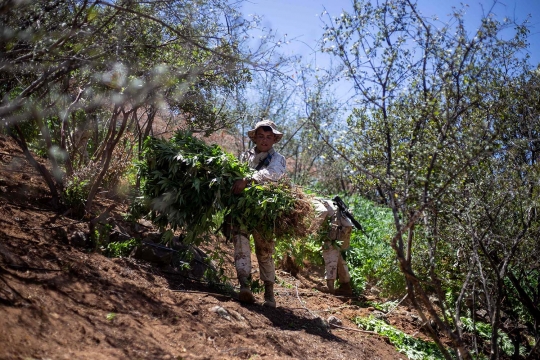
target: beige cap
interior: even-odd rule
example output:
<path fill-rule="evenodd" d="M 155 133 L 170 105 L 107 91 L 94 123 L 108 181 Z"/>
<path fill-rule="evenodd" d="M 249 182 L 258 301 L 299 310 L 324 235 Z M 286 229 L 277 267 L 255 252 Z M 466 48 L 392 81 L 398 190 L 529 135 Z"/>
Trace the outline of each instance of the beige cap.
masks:
<path fill-rule="evenodd" d="M 265 119 L 266 120 L 259 121 L 254 128 L 255 129 L 252 129 L 247 132 L 248 136 L 251 140 L 255 142 L 255 134 L 257 129 L 261 127 L 266 126 L 271 128 L 273 133 L 276 135 L 276 143 L 280 141 L 283 136 L 283 133 L 279 132 L 276 127 L 275 123 L 271 120 Z"/>

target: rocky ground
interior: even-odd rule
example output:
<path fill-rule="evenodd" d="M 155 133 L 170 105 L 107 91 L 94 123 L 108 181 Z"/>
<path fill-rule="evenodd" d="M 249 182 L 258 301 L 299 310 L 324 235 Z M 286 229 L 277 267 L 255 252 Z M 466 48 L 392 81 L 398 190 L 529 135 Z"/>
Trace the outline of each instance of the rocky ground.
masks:
<path fill-rule="evenodd" d="M 133 258 L 108 258 L 95 249 L 91 250 L 84 246 L 84 235 L 89 232 L 88 219 L 77 219 L 53 210 L 49 203 L 48 191 L 38 173 L 28 165 L 22 154 L 7 137 L 0 135 L 0 359 L 406 359 L 382 336 L 359 330 L 351 320 L 358 316 L 368 316 L 377 311 L 366 301 L 384 301 L 369 294 L 352 297 L 337 297 L 324 294 L 314 289 L 323 276 L 320 267 L 306 267 L 294 276 L 283 268 L 277 269 L 276 299 L 279 306 L 275 309 L 262 307 L 262 293 L 257 294 L 257 305 L 241 305 L 226 287 L 210 284 L 164 266 Z M 411 308 L 404 302 L 385 317 L 389 323 L 409 334 L 425 338 Z M 98 214 L 114 203 L 118 206 L 108 216 L 124 230 L 140 236 L 153 231 L 148 224 L 130 224 L 123 221 L 124 206 L 116 200 L 100 198 L 96 207 Z M 231 254 L 231 245 L 217 239 L 203 250 L 208 253 L 219 247 L 224 252 L 223 267 L 226 275 L 234 279 Z M 332 316 L 337 326 L 327 323 Z M 257 269 L 256 259 L 253 255 L 253 266 Z"/>

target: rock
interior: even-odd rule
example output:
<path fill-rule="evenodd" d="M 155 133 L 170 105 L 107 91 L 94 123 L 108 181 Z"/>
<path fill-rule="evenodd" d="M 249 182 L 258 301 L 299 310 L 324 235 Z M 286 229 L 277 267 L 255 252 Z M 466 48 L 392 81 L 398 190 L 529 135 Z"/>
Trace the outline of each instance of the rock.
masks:
<path fill-rule="evenodd" d="M 332 315 L 328 317 L 327 322 L 331 328 L 336 327 L 342 326 L 342 321 L 338 318 Z"/>
<path fill-rule="evenodd" d="M 489 318 L 487 310 L 483 309 L 478 309 L 480 310 L 477 310 L 475 314 L 476 314 L 476 319 L 479 320 L 487 322 L 489 322 Z"/>
<path fill-rule="evenodd" d="M 170 264 L 173 258 L 173 253 L 172 249 L 167 249 L 166 247 L 154 246 L 149 244 L 143 243 L 132 250 L 130 257 L 143 260 L 154 263 L 160 265 L 166 265 Z"/>
<path fill-rule="evenodd" d="M 381 311 L 377 310 L 374 310 L 372 313 L 373 316 L 378 319 L 385 321 L 387 324 L 388 322 L 388 320 L 385 313 Z"/>
<path fill-rule="evenodd" d="M 139 225 L 148 229 L 150 229 L 154 227 L 153 223 L 151 221 L 144 219 L 139 219 L 137 223 Z"/>
<path fill-rule="evenodd" d="M 411 319 L 411 321 L 417 324 L 421 324 L 422 321 L 421 321 L 420 317 L 412 313 L 409 313 L 409 315 Z"/>
<path fill-rule="evenodd" d="M 232 321 L 230 316 L 226 309 L 220 306 L 217 306 L 217 305 L 209 309 L 211 311 L 216 313 L 221 317 L 229 321 Z"/>
<path fill-rule="evenodd" d="M 109 235 L 109 241 L 112 242 L 125 242 L 133 238 L 130 234 L 126 233 L 128 232 L 122 228 L 117 224 L 115 224 L 112 230 Z"/>
<path fill-rule="evenodd" d="M 90 245 L 90 240 L 87 234 L 82 231 L 75 231 L 70 235 L 69 239 L 69 243 L 71 246 L 78 247 L 82 248 L 91 246 Z"/>
<path fill-rule="evenodd" d="M 146 234 L 143 239 L 144 241 L 154 243 L 160 243 L 163 233 L 159 232 L 151 232 L 147 234 Z"/>
<path fill-rule="evenodd" d="M 381 292 L 381 290 L 374 286 L 369 290 L 370 292 L 370 293 L 376 296 L 379 296 Z"/>
<path fill-rule="evenodd" d="M 230 309 L 229 312 L 235 319 L 236 320 L 240 322 L 245 322 L 246 319 L 239 313 L 237 311 Z"/>
<path fill-rule="evenodd" d="M 300 271 L 300 267 L 297 264 L 295 258 L 290 256 L 287 253 L 284 258 L 281 261 L 281 267 L 284 271 L 289 272 L 292 276 L 296 277 Z"/>

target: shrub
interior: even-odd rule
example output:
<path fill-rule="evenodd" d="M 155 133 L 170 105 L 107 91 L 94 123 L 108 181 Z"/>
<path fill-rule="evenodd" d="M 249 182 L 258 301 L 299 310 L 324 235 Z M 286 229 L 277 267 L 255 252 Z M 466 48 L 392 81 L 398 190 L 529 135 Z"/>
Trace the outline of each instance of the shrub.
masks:
<path fill-rule="evenodd" d="M 139 241 L 135 239 L 130 239 L 123 242 L 111 242 L 107 244 L 106 249 L 106 256 L 114 258 L 123 257 L 128 256 L 135 247 L 139 245 Z"/>
<path fill-rule="evenodd" d="M 89 194 L 90 186 L 90 179 L 80 178 L 77 174 L 68 179 L 65 183 L 64 188 L 62 195 L 62 201 L 64 205 L 71 209 L 75 216 L 83 215 L 86 202 Z"/>
<path fill-rule="evenodd" d="M 380 288 L 383 294 L 389 296 L 401 296 L 405 290 L 405 280 L 398 267 L 394 252 L 390 245 L 390 240 L 393 235 L 392 222 L 392 215 L 390 210 L 358 196 L 352 196 L 345 199 L 351 212 L 360 223 L 366 233 L 359 231 L 353 231 L 351 238 L 351 246 L 346 254 L 348 263 L 351 270 L 351 278 L 356 287 L 363 287 L 367 282 Z"/>

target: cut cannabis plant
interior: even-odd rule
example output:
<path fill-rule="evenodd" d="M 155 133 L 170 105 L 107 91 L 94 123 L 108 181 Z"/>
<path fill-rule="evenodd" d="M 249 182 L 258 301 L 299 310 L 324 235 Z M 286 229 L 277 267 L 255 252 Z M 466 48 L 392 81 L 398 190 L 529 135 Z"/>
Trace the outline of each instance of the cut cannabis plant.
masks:
<path fill-rule="evenodd" d="M 249 233 L 255 229 L 270 239 L 275 236 L 277 240 L 305 234 L 312 209 L 299 190 L 295 190 L 286 182 L 262 184 L 254 184 L 246 189 L 241 195 L 234 195 L 231 191 L 234 181 L 251 175 L 252 171 L 247 164 L 239 162 L 233 155 L 226 152 L 216 145 L 210 146 L 186 132 L 180 131 L 169 141 L 149 137 L 145 142 L 144 160 L 140 167 L 140 173 L 144 183 L 143 190 L 146 202 L 150 206 L 153 222 L 163 229 L 169 226 L 174 230 L 181 229 L 186 233 L 185 242 L 199 243 L 208 232 L 219 228 L 224 217 L 229 220 L 233 226 Z"/>
<path fill-rule="evenodd" d="M 382 320 L 371 317 L 366 318 L 360 317 L 356 317 L 353 321 L 361 328 L 369 331 L 373 331 L 379 334 L 386 336 L 389 340 L 396 348 L 400 352 L 406 355 L 410 360 L 433 360 L 444 359 L 443 355 L 434 343 L 415 338 L 401 331 L 396 329 Z"/>

